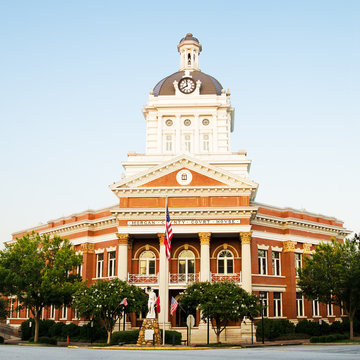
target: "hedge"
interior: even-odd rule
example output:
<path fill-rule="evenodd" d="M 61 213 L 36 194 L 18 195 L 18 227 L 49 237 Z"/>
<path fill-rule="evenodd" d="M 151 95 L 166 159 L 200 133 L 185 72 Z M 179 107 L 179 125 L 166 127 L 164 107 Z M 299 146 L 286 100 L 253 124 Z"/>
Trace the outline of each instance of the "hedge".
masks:
<path fill-rule="evenodd" d="M 326 343 L 335 342 L 335 341 L 348 339 L 348 336 L 343 334 L 332 334 L 334 335 L 317 336 L 311 337 L 310 340 L 311 343 Z"/>
<path fill-rule="evenodd" d="M 321 325 L 316 321 L 312 321 L 304 319 L 296 324 L 295 331 L 296 333 L 300 333 L 307 334 L 311 336 L 317 336 L 326 335 L 330 334 L 331 330 L 331 327 L 327 322 L 323 321 Z"/>
<path fill-rule="evenodd" d="M 295 332 L 295 325 L 287 319 L 280 319 L 276 320 L 265 318 L 263 319 L 264 326 L 264 338 L 270 341 L 287 334 L 291 334 Z M 262 338 L 262 322 L 261 320 L 256 323 L 256 327 L 257 325 L 256 332 L 256 337 L 258 341 Z"/>
<path fill-rule="evenodd" d="M 129 344 L 136 344 L 139 336 L 139 330 L 132 330 L 130 331 L 121 331 L 113 332 L 110 343 L 112 345 L 116 345 L 120 343 Z M 165 343 L 168 344 L 173 344 L 173 337 L 174 335 L 175 345 L 181 345 L 182 334 L 180 332 L 176 331 L 167 330 L 165 334 Z M 161 334 L 162 337 L 162 330 L 160 330 Z"/>
<path fill-rule="evenodd" d="M 38 343 L 45 344 L 57 345 L 57 342 L 56 338 L 46 337 L 48 336 L 41 336 L 43 337 L 39 337 Z"/>
<path fill-rule="evenodd" d="M 0 336 L 0 344 L 3 344 L 4 342 L 4 337 Z"/>

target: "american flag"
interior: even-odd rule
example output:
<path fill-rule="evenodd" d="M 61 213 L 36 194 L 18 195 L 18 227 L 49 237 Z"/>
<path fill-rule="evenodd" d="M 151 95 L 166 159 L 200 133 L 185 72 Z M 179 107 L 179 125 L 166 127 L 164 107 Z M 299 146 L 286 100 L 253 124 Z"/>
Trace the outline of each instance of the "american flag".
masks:
<path fill-rule="evenodd" d="M 128 306 L 127 298 L 125 298 L 121 301 L 120 305 Z"/>
<path fill-rule="evenodd" d="M 165 251 L 167 259 L 170 261 L 171 255 L 171 240 L 173 236 L 172 228 L 171 223 L 168 207 L 166 204 L 166 217 L 165 236 L 164 244 L 165 246 Z"/>
<path fill-rule="evenodd" d="M 172 297 L 171 302 L 170 315 L 172 316 L 173 314 L 176 310 L 178 306 L 178 302 L 176 301 L 174 297 Z"/>

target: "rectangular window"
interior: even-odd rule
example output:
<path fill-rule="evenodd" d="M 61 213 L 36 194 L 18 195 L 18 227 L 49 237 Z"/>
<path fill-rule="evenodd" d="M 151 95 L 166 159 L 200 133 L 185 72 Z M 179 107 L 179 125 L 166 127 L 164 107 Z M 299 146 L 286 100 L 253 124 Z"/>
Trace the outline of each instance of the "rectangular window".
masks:
<path fill-rule="evenodd" d="M 334 315 L 333 310 L 333 304 L 329 303 L 331 304 L 327 304 L 327 316 L 332 316 Z"/>
<path fill-rule="evenodd" d="M 64 306 L 62 306 L 61 311 L 61 315 L 62 319 L 67 319 L 67 308 L 64 304 Z"/>
<path fill-rule="evenodd" d="M 82 264 L 81 264 L 77 266 L 77 271 L 76 272 L 82 279 Z"/>
<path fill-rule="evenodd" d="M 209 135 L 207 134 L 203 134 L 202 141 L 202 150 L 205 152 L 209 152 L 210 148 L 210 146 Z"/>
<path fill-rule="evenodd" d="M 266 317 L 268 316 L 268 293 L 263 291 L 260 291 L 259 295 L 260 299 L 260 303 L 262 304 L 263 308 L 263 316 Z"/>
<path fill-rule="evenodd" d="M 315 317 L 319 316 L 319 301 L 317 300 L 313 300 L 313 316 Z"/>
<path fill-rule="evenodd" d="M 191 136 L 189 135 L 185 135 L 184 140 L 185 151 L 190 152 L 191 150 Z"/>
<path fill-rule="evenodd" d="M 301 292 L 296 292 L 296 300 L 297 316 L 300 317 L 304 316 L 303 305 L 303 297 Z"/>
<path fill-rule="evenodd" d="M 104 255 L 103 253 L 101 254 L 97 254 L 97 259 L 96 276 L 98 278 L 102 278 L 103 276 L 103 269 Z"/>
<path fill-rule="evenodd" d="M 280 252 L 273 251 L 272 254 L 272 265 L 273 275 L 280 276 Z"/>
<path fill-rule="evenodd" d="M 224 274 L 225 270 L 224 261 L 224 259 L 218 259 L 218 273 L 220 274 Z"/>
<path fill-rule="evenodd" d="M 295 253 L 295 265 L 296 273 L 302 266 L 302 257 L 300 253 Z"/>
<path fill-rule="evenodd" d="M 274 312 L 274 317 L 281 317 L 282 315 L 281 297 L 281 293 L 279 292 L 274 292 L 273 294 Z"/>
<path fill-rule="evenodd" d="M 267 251 L 263 250 L 258 250 L 258 264 L 259 274 L 264 275 L 268 274 L 267 273 L 266 268 L 267 270 L 267 264 L 266 259 Z"/>
<path fill-rule="evenodd" d="M 166 139 L 165 146 L 166 151 L 168 152 L 172 151 L 172 136 L 170 135 L 166 135 Z"/>
<path fill-rule="evenodd" d="M 55 306 L 53 305 L 51 305 L 50 310 L 50 319 L 55 319 Z"/>
<path fill-rule="evenodd" d="M 108 253 L 108 276 L 111 277 L 115 276 L 116 257 L 116 251 L 113 251 Z"/>

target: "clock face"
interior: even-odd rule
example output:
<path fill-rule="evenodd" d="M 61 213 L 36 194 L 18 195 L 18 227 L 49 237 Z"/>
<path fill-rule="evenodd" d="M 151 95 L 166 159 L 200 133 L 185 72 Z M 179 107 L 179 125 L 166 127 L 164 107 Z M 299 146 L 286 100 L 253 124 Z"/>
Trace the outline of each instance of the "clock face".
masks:
<path fill-rule="evenodd" d="M 179 82 L 178 86 L 180 91 L 186 94 L 190 94 L 191 93 L 195 90 L 196 86 L 196 85 L 195 81 L 191 78 L 185 77 L 187 78 L 182 78 Z"/>

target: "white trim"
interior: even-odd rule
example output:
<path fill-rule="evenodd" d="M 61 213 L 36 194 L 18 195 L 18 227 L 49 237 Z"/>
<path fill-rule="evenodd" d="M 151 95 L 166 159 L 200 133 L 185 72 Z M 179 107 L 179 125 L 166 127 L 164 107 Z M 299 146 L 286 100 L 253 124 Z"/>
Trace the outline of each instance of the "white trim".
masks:
<path fill-rule="evenodd" d="M 113 246 L 106 248 L 106 251 L 109 252 L 113 252 L 117 250 L 117 247 L 116 246 Z"/>
<path fill-rule="evenodd" d="M 283 248 L 275 246 L 271 246 L 272 251 L 276 252 L 280 252 L 280 254 L 283 250 Z"/>
<path fill-rule="evenodd" d="M 257 248 L 258 246 L 258 250 L 265 250 L 265 251 L 269 250 L 269 246 L 267 246 L 263 244 L 259 245 L 258 243 Z"/>
<path fill-rule="evenodd" d="M 104 253 L 104 248 L 100 248 L 95 250 L 95 254 L 100 254 Z"/>

